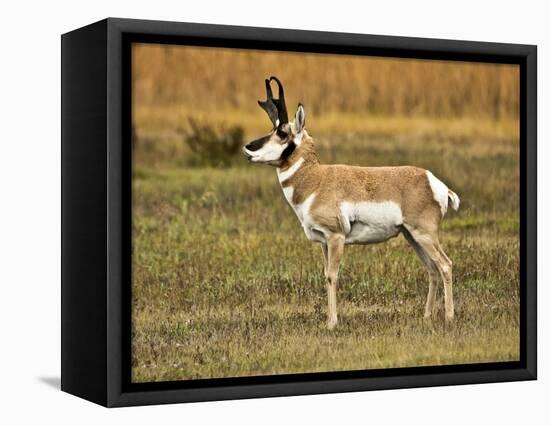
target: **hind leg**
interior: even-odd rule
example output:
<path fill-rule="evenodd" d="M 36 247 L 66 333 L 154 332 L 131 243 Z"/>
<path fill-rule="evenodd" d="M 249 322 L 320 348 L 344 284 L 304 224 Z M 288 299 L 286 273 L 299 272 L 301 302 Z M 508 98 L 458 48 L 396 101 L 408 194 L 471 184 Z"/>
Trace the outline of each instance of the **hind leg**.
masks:
<path fill-rule="evenodd" d="M 445 311 L 447 320 L 452 320 L 454 316 L 454 306 L 453 295 L 452 280 L 452 261 L 448 257 L 444 251 L 439 243 L 437 243 L 437 249 L 442 259 L 442 272 L 444 284 Z"/>
<path fill-rule="evenodd" d="M 323 255 L 324 267 L 324 274 L 325 278 L 327 277 L 328 269 L 328 248 L 327 243 L 323 242 L 322 241 L 321 246 Z"/>
<path fill-rule="evenodd" d="M 337 281 L 340 264 L 343 255 L 344 247 L 344 236 L 339 234 L 332 234 L 327 239 L 327 260 L 326 283 L 328 298 L 328 311 L 327 326 L 329 330 L 334 328 L 337 323 L 336 290 L 337 288 Z"/>
<path fill-rule="evenodd" d="M 452 288 L 452 263 L 442 249 L 439 243 L 436 232 L 431 232 L 415 227 L 404 225 L 414 242 L 419 245 L 422 250 L 435 266 L 443 282 L 444 289 L 445 309 L 445 317 L 447 321 L 452 321 L 454 317 L 454 306 Z M 431 302 L 433 305 L 433 298 Z"/>
<path fill-rule="evenodd" d="M 439 273 L 435 264 L 422 247 L 412 236 L 409 231 L 405 228 L 402 233 L 413 248 L 428 271 L 429 281 L 429 288 L 425 307 L 424 318 L 428 319 L 433 315 L 434 303 L 437 293 L 437 283 L 439 279 Z"/>

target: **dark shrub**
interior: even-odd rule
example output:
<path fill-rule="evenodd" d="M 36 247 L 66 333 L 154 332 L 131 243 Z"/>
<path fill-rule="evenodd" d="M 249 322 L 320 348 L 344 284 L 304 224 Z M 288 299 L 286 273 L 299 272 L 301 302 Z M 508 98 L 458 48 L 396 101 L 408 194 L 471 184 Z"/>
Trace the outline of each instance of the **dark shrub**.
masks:
<path fill-rule="evenodd" d="M 189 148 L 192 154 L 190 162 L 192 165 L 203 166 L 226 167 L 231 165 L 235 160 L 240 152 L 241 148 L 244 144 L 244 130 L 241 126 L 225 127 L 223 124 L 216 128 L 213 125 L 205 123 L 201 124 L 196 119 L 188 118 L 188 129 L 183 132 L 184 141 Z"/>

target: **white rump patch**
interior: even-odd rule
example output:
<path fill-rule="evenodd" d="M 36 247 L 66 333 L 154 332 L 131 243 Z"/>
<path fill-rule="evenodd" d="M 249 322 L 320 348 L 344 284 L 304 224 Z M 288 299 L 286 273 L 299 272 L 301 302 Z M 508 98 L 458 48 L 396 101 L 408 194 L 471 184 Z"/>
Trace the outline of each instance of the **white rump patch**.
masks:
<path fill-rule="evenodd" d="M 278 167 L 277 169 L 277 173 L 279 180 L 280 184 L 287 180 L 295 174 L 297 170 L 301 167 L 304 162 L 304 158 L 301 158 L 297 161 L 285 171 L 281 171 Z"/>
<path fill-rule="evenodd" d="M 341 225 L 346 236 L 345 243 L 352 244 L 364 244 L 382 242 L 397 235 L 400 231 L 399 227 L 403 222 L 402 212 L 400 206 L 396 202 L 390 201 L 385 201 L 381 202 L 343 202 L 340 204 L 341 218 Z"/>
<path fill-rule="evenodd" d="M 452 191 L 449 188 L 449 198 L 451 202 L 451 207 L 456 211 L 457 211 L 460 205 L 460 200 L 457 194 Z"/>
<path fill-rule="evenodd" d="M 425 171 L 433 194 L 434 199 L 440 206 L 442 217 L 446 214 L 448 206 L 449 190 L 447 186 L 440 180 L 433 175 L 430 171 Z"/>

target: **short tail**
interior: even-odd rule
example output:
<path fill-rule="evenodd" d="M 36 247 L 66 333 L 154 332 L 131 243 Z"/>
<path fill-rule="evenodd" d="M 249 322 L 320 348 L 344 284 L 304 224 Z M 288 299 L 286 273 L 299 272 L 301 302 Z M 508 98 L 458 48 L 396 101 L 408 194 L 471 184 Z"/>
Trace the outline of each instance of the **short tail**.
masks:
<path fill-rule="evenodd" d="M 460 204 L 460 200 L 457 194 L 452 191 L 453 190 L 448 189 L 448 197 L 450 201 L 451 206 L 456 212 L 459 208 Z"/>

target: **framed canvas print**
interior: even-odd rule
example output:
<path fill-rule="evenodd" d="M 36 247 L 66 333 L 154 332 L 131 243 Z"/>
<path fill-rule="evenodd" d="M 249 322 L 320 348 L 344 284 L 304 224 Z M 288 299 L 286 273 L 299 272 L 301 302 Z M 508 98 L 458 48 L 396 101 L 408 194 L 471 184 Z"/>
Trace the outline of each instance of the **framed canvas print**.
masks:
<path fill-rule="evenodd" d="M 108 19 L 62 35 L 62 390 L 106 406 L 119 406 L 536 379 L 536 46 L 118 19 Z"/>

